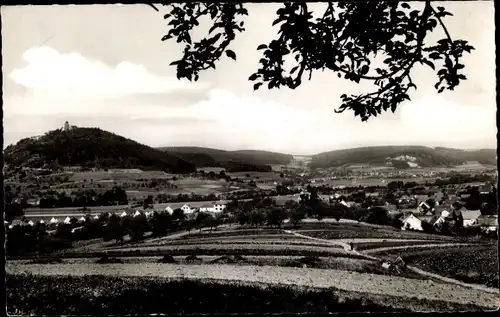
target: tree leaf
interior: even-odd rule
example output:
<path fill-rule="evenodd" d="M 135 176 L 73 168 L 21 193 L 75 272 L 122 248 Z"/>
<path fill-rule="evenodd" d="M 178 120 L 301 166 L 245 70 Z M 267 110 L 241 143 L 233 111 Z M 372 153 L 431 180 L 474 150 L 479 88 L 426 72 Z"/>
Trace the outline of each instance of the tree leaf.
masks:
<path fill-rule="evenodd" d="M 434 70 L 435 70 L 435 67 L 433 63 L 428 60 L 422 60 L 422 62 L 426 64 Z"/>
<path fill-rule="evenodd" d="M 257 49 L 257 50 L 266 49 L 267 47 L 267 45 L 266 44 L 262 44 L 258 46 Z"/>
<path fill-rule="evenodd" d="M 168 34 L 166 35 L 164 35 L 161 40 L 161 41 L 165 41 L 171 39 L 172 37 L 172 35 Z"/>
<path fill-rule="evenodd" d="M 227 56 L 228 57 L 234 60 L 236 60 L 236 54 L 231 50 L 226 50 L 225 52 Z"/>
<path fill-rule="evenodd" d="M 258 78 L 258 74 L 255 73 L 251 75 L 248 79 L 249 81 L 253 81 L 257 79 Z"/>
<path fill-rule="evenodd" d="M 402 8 L 409 9 L 410 9 L 410 5 L 407 3 L 403 3 L 401 4 Z"/>
<path fill-rule="evenodd" d="M 254 84 L 254 86 L 253 87 L 254 91 L 258 90 L 259 88 L 262 84 L 262 82 L 261 82 Z"/>

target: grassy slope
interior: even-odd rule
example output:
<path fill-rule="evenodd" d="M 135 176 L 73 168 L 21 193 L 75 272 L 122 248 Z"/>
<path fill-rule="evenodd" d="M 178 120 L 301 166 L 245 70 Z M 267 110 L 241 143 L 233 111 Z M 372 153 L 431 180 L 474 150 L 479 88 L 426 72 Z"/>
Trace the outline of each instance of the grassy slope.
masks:
<path fill-rule="evenodd" d="M 468 161 L 478 161 L 486 163 L 492 162 L 492 160 L 496 162 L 495 155 L 496 150 L 465 151 L 453 149 L 435 148 L 420 146 L 375 146 L 373 147 L 363 147 L 325 152 L 314 155 L 310 164 L 311 167 L 334 167 L 346 164 L 368 164 L 379 165 L 384 164 L 387 157 L 394 157 L 402 155 L 407 155 L 416 157 L 419 165 L 423 167 L 438 166 L 445 166 L 462 164 Z"/>

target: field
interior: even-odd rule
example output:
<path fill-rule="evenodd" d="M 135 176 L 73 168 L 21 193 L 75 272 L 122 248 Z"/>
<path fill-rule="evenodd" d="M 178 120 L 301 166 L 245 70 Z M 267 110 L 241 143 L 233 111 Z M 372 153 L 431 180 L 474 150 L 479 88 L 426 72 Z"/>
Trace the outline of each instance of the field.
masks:
<path fill-rule="evenodd" d="M 22 312 L 35 307 L 41 313 L 93 312 L 99 308 L 100 313 L 109 309 L 114 313 L 166 311 L 186 313 L 191 309 L 203 309 L 207 312 L 237 312 L 238 307 L 248 313 L 266 308 L 268 312 L 285 307 L 293 312 L 336 310 L 434 310 L 482 309 L 495 307 L 496 294 L 445 282 L 438 279 L 422 275 L 405 268 L 389 270 L 382 267 L 382 260 L 401 254 L 408 263 L 436 273 L 435 265 L 441 268 L 441 275 L 446 275 L 447 267 L 443 270 L 443 261 L 452 268 L 461 266 L 451 260 L 467 255 L 455 253 L 450 248 L 410 251 L 392 250 L 377 260 L 362 254 L 371 249 L 442 243 L 451 241 L 432 240 L 424 235 L 353 223 L 304 223 L 301 228 L 293 231 L 272 228 L 252 229 L 222 227 L 214 231 L 179 232 L 167 237 L 148 238 L 143 241 L 120 246 L 115 244 L 96 241 L 80 249 L 58 253 L 59 259 L 47 262 L 43 259 L 7 261 L 6 266 L 9 308 Z M 489 280 L 475 279 L 476 283 L 492 286 L 495 277 L 492 270 L 495 263 L 491 261 L 492 251 L 472 253 L 464 266 L 483 272 L 489 272 Z M 49 289 L 72 305 L 62 307 L 47 294 Z M 204 301 L 206 288 L 222 296 L 209 304 Z M 183 302 L 180 294 L 185 290 L 199 306 L 192 307 Z M 239 300 L 253 306 L 229 305 L 230 294 L 238 294 Z M 117 257 L 118 264 L 99 264 L 102 256 Z M 282 295 L 286 298 L 294 298 L 297 304 L 280 306 L 283 299 L 275 300 Z M 165 299 L 157 298 L 161 292 L 151 293 L 153 289 L 171 290 Z M 263 299 L 268 289 L 274 289 L 274 300 Z M 353 243 L 358 251 L 352 252 L 345 248 L 345 241 Z M 329 240 L 313 240 L 313 235 L 326 236 Z M 310 287 L 315 287 L 315 294 L 323 293 L 325 297 L 311 295 Z M 161 306 L 167 297 L 170 304 L 168 308 Z M 103 300 L 101 290 L 109 289 Z M 421 255 L 431 251 L 435 253 L 428 257 Z M 125 296 L 132 297 L 133 301 L 124 301 Z M 253 301 L 252 296 L 266 302 Z M 475 265 L 474 258 L 483 258 Z M 354 309 L 350 303 L 357 303 L 358 307 Z M 457 274 L 450 274 L 454 277 L 460 279 Z M 158 278 L 152 282 L 149 277 Z M 175 287 L 182 289 L 179 294 Z M 24 274 L 35 274 L 28 277 Z"/>
<path fill-rule="evenodd" d="M 495 288 L 499 288 L 499 273 L 498 246 L 494 244 L 489 246 L 462 247 L 460 248 L 448 248 L 445 250 L 413 250 L 394 252 L 383 252 L 387 256 L 401 256 L 405 262 L 421 269 L 462 281 L 466 283 L 480 284 Z"/>
<path fill-rule="evenodd" d="M 175 312 L 179 313 L 212 312 L 260 312 L 357 311 L 435 310 L 482 310 L 494 308 L 496 298 L 494 294 L 488 294 L 449 285 L 404 278 L 334 270 L 309 269 L 289 267 L 267 267 L 216 265 L 129 264 L 87 265 L 81 264 L 76 271 L 74 265 L 47 265 L 15 266 L 7 265 L 7 300 L 9 313 L 31 313 L 34 309 L 41 314 L 90 314 L 99 311 L 99 314 Z M 33 272 L 36 276 L 27 276 L 25 272 Z M 463 299 L 471 297 L 468 303 Z"/>
<path fill-rule="evenodd" d="M 309 236 L 328 240 L 333 239 L 357 239 L 361 238 L 374 239 L 401 239 L 424 240 L 455 241 L 453 237 L 434 235 L 417 232 L 402 231 L 391 227 L 383 226 L 368 225 L 361 223 L 334 223 L 308 223 L 303 225 L 296 231 Z"/>
<path fill-rule="evenodd" d="M 242 180 L 253 180 L 257 182 L 275 181 L 279 181 L 284 180 L 280 177 L 280 173 L 272 172 L 236 172 L 232 173 L 225 173 L 232 178 L 238 178 Z M 249 177 L 245 176 L 249 174 Z"/>
<path fill-rule="evenodd" d="M 71 174 L 70 181 L 79 182 L 85 180 L 89 181 L 92 180 L 96 182 L 105 180 L 122 181 L 133 181 L 137 179 L 169 178 L 171 178 L 175 175 L 170 174 L 160 171 L 143 171 L 135 169 L 128 170 L 118 170 L 98 171 L 76 172 Z"/>

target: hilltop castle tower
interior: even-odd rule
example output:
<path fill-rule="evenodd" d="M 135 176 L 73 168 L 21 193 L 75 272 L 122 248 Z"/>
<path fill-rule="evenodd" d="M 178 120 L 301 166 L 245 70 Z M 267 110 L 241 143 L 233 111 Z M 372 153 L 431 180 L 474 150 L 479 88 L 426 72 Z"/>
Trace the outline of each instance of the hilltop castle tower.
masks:
<path fill-rule="evenodd" d="M 70 130 L 70 126 L 67 120 L 64 125 L 64 131 L 66 131 L 66 132 Z"/>

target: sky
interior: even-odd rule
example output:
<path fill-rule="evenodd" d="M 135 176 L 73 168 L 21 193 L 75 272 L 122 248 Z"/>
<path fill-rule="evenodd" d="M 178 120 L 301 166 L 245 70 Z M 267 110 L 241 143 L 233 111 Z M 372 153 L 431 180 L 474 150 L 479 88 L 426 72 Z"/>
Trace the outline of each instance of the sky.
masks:
<path fill-rule="evenodd" d="M 276 29 L 271 26 L 279 3 L 245 4 L 250 14 L 244 19 L 246 31 L 238 36 L 230 48 L 237 53 L 237 61 L 222 57 L 216 69 L 201 73 L 199 82 L 177 81 L 175 67 L 168 65 L 180 57 L 182 48 L 180 44 L 160 41 L 168 29 L 163 17 L 164 7 L 157 12 L 147 5 L 2 6 L 3 103 L 4 147 L 26 137 L 38 135 L 62 127 L 65 121 L 80 127 L 98 127 L 151 146 L 205 146 L 228 150 L 257 149 L 304 155 L 351 147 L 382 145 L 414 145 L 441 146 L 470 149 L 496 147 L 495 49 L 493 1 L 453 2 L 442 3 L 454 16 L 445 18 L 451 37 L 468 40 L 476 49 L 463 58 L 467 79 L 454 90 L 438 94 L 433 86 L 438 77 L 430 69 L 418 66 L 411 72 L 418 89 L 394 113 L 388 112 L 363 122 L 351 112 L 335 113 L 342 94 L 371 92 L 371 85 L 350 83 L 331 72 L 313 73 L 313 78 L 294 90 L 286 89 L 253 91 L 253 84 L 247 79 L 258 67 L 261 51 L 256 50 L 257 46 L 275 39 Z M 196 34 L 205 34 L 209 27 L 202 23 Z M 443 33 L 439 30 L 429 38 L 435 40 L 443 38 Z M 322 3 L 312 9 L 322 9 Z"/>

